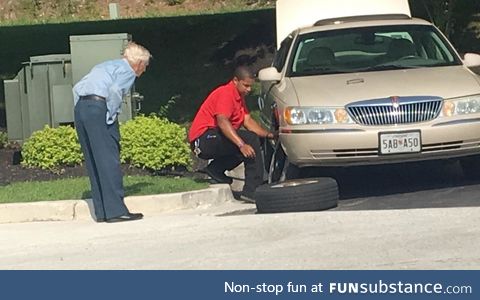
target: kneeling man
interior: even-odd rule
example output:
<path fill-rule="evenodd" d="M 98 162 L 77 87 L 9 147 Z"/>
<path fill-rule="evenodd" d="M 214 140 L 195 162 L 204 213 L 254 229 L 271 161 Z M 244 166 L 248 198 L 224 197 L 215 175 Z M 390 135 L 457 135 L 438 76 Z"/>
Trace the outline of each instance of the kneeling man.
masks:
<path fill-rule="evenodd" d="M 263 182 L 263 161 L 261 155 L 260 142 L 259 137 L 266 138 L 273 138 L 273 134 L 262 128 L 250 115 L 245 103 L 245 96 L 251 91 L 255 76 L 249 68 L 242 66 L 235 69 L 233 80 L 213 90 L 202 104 L 193 121 L 189 134 L 189 139 L 192 149 L 199 158 L 212 160 L 206 168 L 207 172 L 216 182 L 232 184 L 232 179 L 225 175 L 225 171 L 233 169 L 243 162 L 245 166 L 245 184 L 240 198 L 245 201 L 254 202 L 255 189 Z M 238 130 L 243 126 L 247 130 Z"/>

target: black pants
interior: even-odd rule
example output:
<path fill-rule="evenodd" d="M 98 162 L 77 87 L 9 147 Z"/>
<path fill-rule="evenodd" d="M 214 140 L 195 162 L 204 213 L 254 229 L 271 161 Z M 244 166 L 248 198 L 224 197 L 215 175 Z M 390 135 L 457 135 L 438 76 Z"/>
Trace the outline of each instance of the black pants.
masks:
<path fill-rule="evenodd" d="M 201 151 L 198 157 L 204 159 L 213 159 L 209 166 L 217 171 L 222 172 L 233 169 L 243 162 L 245 166 L 245 182 L 243 192 L 248 195 L 252 195 L 257 187 L 263 182 L 263 161 L 261 155 L 260 140 L 258 136 L 253 132 L 245 130 L 238 130 L 237 133 L 245 143 L 251 146 L 254 150 L 256 155 L 255 158 L 247 158 L 243 156 L 238 147 L 222 134 L 218 128 L 208 130 L 197 139 L 198 147 Z"/>
<path fill-rule="evenodd" d="M 86 165 L 91 185 L 92 197 L 96 219 L 114 218 L 129 212 L 124 203 L 123 175 L 120 166 L 120 160 L 119 156 L 120 150 L 120 136 L 118 122 L 108 125 L 106 123 L 105 118 L 107 110 L 105 102 L 96 100 L 79 100 L 74 109 L 75 117 L 75 125 L 82 151 L 84 155 Z"/>

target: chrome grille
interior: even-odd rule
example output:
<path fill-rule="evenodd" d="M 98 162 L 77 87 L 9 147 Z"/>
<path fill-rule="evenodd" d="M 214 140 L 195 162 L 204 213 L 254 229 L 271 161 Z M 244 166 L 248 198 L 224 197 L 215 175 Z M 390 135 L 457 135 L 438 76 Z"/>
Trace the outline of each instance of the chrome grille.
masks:
<path fill-rule="evenodd" d="M 405 124 L 424 122 L 434 119 L 439 115 L 442 107 L 443 99 L 438 97 L 433 97 L 424 96 L 420 97 L 394 97 L 370 100 L 353 103 L 347 106 L 347 110 L 350 116 L 356 123 L 364 125 L 382 125 Z"/>

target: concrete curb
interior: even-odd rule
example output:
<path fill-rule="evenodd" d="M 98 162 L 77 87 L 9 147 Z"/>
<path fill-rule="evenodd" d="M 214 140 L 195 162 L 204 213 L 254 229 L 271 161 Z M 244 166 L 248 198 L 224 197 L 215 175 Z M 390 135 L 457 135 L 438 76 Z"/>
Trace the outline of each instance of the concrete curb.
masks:
<path fill-rule="evenodd" d="M 183 209 L 190 209 L 214 206 L 234 200 L 229 184 L 216 184 L 202 190 L 168 194 L 126 197 L 125 202 L 130 211 L 135 212 L 141 212 L 146 216 L 158 214 L 162 212 Z M 24 222 L 47 221 L 93 220 L 90 207 L 92 207 L 91 199 L 86 200 L 45 201 L 28 203 L 13 203 L 0 205 L 0 223 L 15 223 Z"/>

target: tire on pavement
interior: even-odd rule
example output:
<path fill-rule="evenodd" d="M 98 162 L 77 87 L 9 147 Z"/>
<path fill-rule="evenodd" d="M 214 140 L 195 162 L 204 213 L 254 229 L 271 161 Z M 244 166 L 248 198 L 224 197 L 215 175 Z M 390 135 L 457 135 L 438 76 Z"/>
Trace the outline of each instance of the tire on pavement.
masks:
<path fill-rule="evenodd" d="M 289 180 L 278 183 L 266 184 L 258 187 L 255 193 L 256 204 L 258 213 L 273 213 L 292 212 L 317 211 L 329 209 L 337 206 L 339 195 L 337 182 L 332 178 L 322 177 L 320 178 L 309 178 Z"/>

